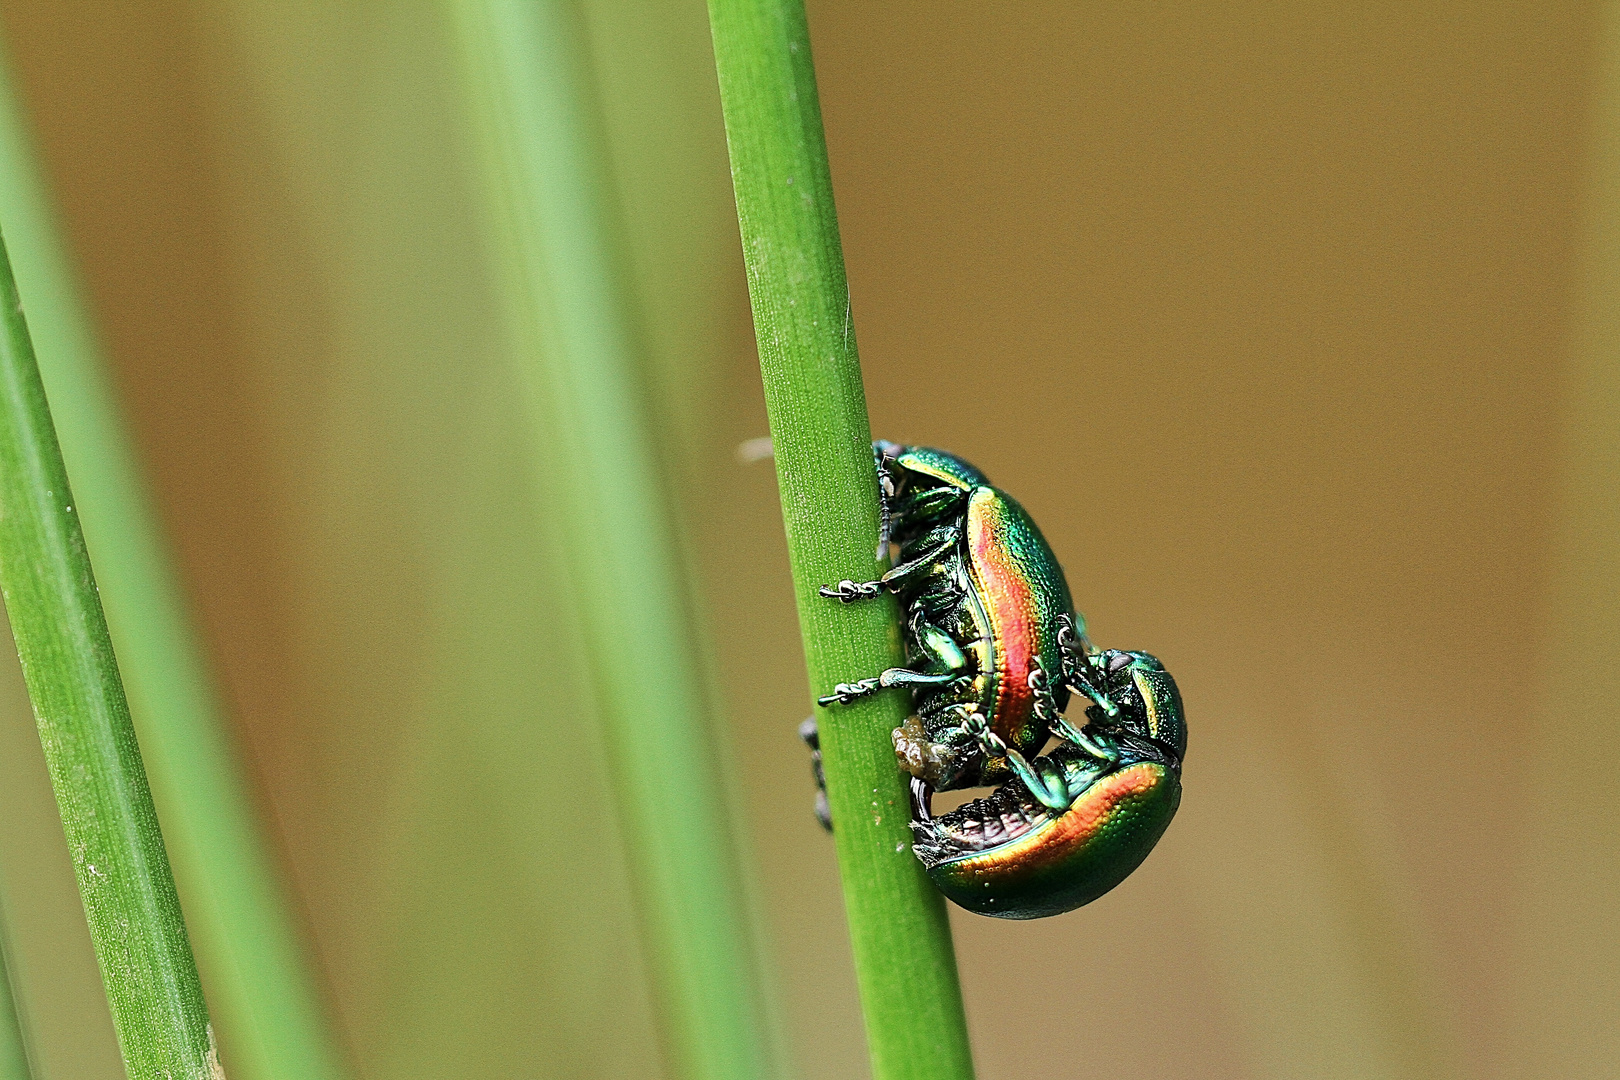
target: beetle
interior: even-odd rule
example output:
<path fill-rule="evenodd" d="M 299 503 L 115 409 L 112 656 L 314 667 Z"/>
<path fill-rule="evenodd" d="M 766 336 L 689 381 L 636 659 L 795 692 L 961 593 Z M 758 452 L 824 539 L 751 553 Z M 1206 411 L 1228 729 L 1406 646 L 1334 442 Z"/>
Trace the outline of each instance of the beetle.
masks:
<path fill-rule="evenodd" d="M 914 852 L 946 896 L 969 910 L 1003 918 L 1034 918 L 1072 910 L 1111 889 L 1147 856 L 1178 807 L 1186 725 L 1178 689 L 1161 662 L 1146 653 L 1095 649 L 1074 606 L 1060 565 L 1027 511 L 964 459 L 940 450 L 879 441 L 873 447 L 881 494 L 879 550 L 896 552 L 895 566 L 876 581 L 843 581 L 819 590 L 823 596 L 850 604 L 893 592 L 902 606 L 908 665 L 838 686 L 818 704 L 836 706 L 891 688 L 909 689 L 915 712 L 892 736 L 900 764 L 912 776 Z M 937 818 L 929 810 L 933 792 L 994 785 L 998 790 Z M 1063 715 L 1072 691 L 1088 699 L 1087 724 L 1077 729 Z M 821 780 L 814 721 L 800 727 Z M 1039 753 L 1054 736 L 1059 745 L 1046 757 Z M 818 816 L 826 823 L 824 796 L 818 796 Z"/>

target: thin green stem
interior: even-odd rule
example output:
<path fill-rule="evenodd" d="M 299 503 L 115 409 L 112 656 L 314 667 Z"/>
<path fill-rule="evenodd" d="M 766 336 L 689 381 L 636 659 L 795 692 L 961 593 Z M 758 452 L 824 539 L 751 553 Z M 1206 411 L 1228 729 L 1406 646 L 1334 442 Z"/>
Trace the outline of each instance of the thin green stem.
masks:
<path fill-rule="evenodd" d="M 9 928 L 0 911 L 0 1080 L 33 1080 L 27 1041 L 14 982 L 11 974 Z"/>
<path fill-rule="evenodd" d="M 196 968 L 64 466 L 10 265 L 0 241 L 0 583 L 41 737 L 85 910 L 128 1072 L 136 1079 L 215 1080 L 222 1077 Z"/>
<path fill-rule="evenodd" d="M 42 378 L 53 402 L 61 446 L 80 501 L 75 514 L 82 517 L 130 702 L 211 996 L 237 1073 L 243 1080 L 337 1080 L 343 1073 L 313 978 L 277 880 L 275 864 L 260 830 L 228 727 L 103 374 L 105 366 L 74 286 L 8 73 L 0 70 L 0 208 L 20 290 L 25 296 Z"/>
<path fill-rule="evenodd" d="M 817 595 L 823 583 L 877 577 L 878 495 L 863 391 L 804 10 L 802 0 L 710 0 L 710 15 L 747 273 L 806 657 L 813 694 L 903 662 L 898 613 L 890 598 L 845 606 Z M 853 949 L 875 1078 L 958 1080 L 974 1074 L 945 905 L 910 852 L 908 792 L 893 753 L 889 732 L 905 718 L 908 702 L 899 691 L 817 715 Z"/>
<path fill-rule="evenodd" d="M 592 688 L 605 729 L 673 1074 L 684 1077 L 750 1080 L 776 1073 L 764 1019 L 766 1011 L 712 739 L 671 517 L 657 467 L 657 450 L 638 382 L 640 356 L 609 218 L 607 170 L 594 114 L 578 13 L 564 0 L 454 0 L 464 74 L 480 151 L 484 218 L 503 295 L 505 331 L 529 397 L 552 521 L 565 550 Z"/>

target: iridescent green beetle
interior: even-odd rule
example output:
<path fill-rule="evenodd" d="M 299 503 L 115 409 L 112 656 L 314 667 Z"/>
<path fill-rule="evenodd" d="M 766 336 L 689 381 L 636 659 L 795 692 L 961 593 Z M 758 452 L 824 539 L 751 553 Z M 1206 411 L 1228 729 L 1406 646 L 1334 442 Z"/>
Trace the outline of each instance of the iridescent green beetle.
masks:
<path fill-rule="evenodd" d="M 1057 560 L 1024 509 L 964 460 L 936 449 L 874 443 L 883 501 L 881 545 L 899 549 L 895 567 L 875 582 L 843 581 L 820 592 L 847 603 L 894 592 L 905 611 L 908 666 L 838 686 L 820 704 L 843 704 L 888 688 L 910 688 L 916 713 L 893 734 L 897 756 L 913 778 L 914 851 L 945 895 L 968 910 L 1003 918 L 1035 918 L 1071 910 L 1107 892 L 1141 863 L 1167 827 L 1178 805 L 1186 732 L 1180 696 L 1168 672 L 1150 655 L 1092 648 Z M 998 784 L 998 790 L 937 818 L 929 811 L 932 792 Z M 1062 715 L 1072 689 L 1090 700 L 1085 728 L 1077 730 Z M 808 721 L 800 733 L 817 750 L 815 725 Z M 1048 756 L 1037 756 L 1054 736 L 1059 743 Z M 824 796 L 817 810 L 826 822 Z"/>

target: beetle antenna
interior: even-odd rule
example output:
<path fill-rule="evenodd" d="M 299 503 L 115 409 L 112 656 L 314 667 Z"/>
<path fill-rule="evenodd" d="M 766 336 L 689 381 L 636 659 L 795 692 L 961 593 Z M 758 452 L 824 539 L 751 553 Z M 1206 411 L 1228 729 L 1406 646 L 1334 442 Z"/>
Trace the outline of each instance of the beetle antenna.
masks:
<path fill-rule="evenodd" d="M 881 564 L 890 554 L 890 540 L 892 524 L 892 516 L 891 503 L 896 494 L 896 485 L 886 466 L 886 459 L 879 457 L 878 466 L 879 506 L 880 522 L 876 558 Z"/>

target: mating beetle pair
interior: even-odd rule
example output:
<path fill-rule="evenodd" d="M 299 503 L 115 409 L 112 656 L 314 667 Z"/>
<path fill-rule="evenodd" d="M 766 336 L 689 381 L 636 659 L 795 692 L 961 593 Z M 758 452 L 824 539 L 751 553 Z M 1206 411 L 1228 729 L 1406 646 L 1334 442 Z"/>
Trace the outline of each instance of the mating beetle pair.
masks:
<path fill-rule="evenodd" d="M 898 549 L 897 565 L 875 582 L 843 581 L 820 592 L 847 604 L 893 592 L 904 610 L 908 666 L 837 686 L 820 705 L 845 704 L 888 688 L 908 688 L 916 713 L 893 733 L 901 766 L 912 775 L 914 852 L 945 896 L 969 910 L 996 917 L 1026 919 L 1062 913 L 1088 903 L 1119 883 L 1144 860 L 1177 811 L 1186 733 L 1179 691 L 1163 665 L 1146 653 L 1094 649 L 1074 608 L 1062 569 L 1027 512 L 973 466 L 946 452 L 879 441 L 874 446 L 882 496 L 881 547 Z M 1000 784 L 993 793 L 935 818 L 929 805 L 933 792 Z M 1062 715 L 1072 691 L 1088 699 L 1087 724 L 1077 729 Z M 813 720 L 800 731 L 820 759 Z M 1059 743 L 1050 754 L 1039 754 L 1052 737 Z"/>

